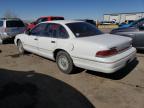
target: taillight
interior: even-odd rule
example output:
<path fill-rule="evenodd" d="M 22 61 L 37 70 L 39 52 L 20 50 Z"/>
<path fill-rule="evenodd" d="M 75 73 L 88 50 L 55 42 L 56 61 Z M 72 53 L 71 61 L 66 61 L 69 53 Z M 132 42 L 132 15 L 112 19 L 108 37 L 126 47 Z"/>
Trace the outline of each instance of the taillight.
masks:
<path fill-rule="evenodd" d="M 108 50 L 105 50 L 99 51 L 96 53 L 96 57 L 106 57 L 110 56 L 115 55 L 118 53 L 117 49 L 112 49 Z"/>
<path fill-rule="evenodd" d="M 5 28 L 3 28 L 2 31 L 5 32 L 8 30 Z"/>
<path fill-rule="evenodd" d="M 4 28 L 4 32 L 7 32 L 7 28 Z"/>

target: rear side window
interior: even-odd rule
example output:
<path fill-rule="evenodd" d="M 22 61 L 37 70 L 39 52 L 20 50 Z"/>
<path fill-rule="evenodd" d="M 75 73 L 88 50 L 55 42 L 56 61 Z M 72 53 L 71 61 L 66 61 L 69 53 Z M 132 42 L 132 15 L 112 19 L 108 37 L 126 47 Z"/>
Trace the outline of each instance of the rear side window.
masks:
<path fill-rule="evenodd" d="M 24 27 L 25 26 L 23 22 L 21 21 L 7 21 L 6 23 L 6 27 Z"/>
<path fill-rule="evenodd" d="M 64 20 L 64 18 L 62 17 L 52 17 L 51 20 Z"/>
<path fill-rule="evenodd" d="M 0 27 L 4 26 L 3 25 L 3 21 L 0 21 Z"/>

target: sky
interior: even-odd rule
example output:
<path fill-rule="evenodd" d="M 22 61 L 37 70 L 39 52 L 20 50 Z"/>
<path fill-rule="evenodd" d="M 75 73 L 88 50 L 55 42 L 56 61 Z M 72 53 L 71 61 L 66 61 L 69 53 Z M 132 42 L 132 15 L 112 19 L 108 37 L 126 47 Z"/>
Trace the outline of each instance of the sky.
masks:
<path fill-rule="evenodd" d="M 7 12 L 11 12 L 15 14 L 22 19 L 27 20 L 35 19 L 41 16 L 63 16 L 67 19 L 83 19 L 87 18 L 94 19 L 102 20 L 103 18 L 103 14 L 115 13 L 140 12 L 144 12 L 144 0 L 0 0 L 0 17 L 4 17 L 2 16 Z"/>

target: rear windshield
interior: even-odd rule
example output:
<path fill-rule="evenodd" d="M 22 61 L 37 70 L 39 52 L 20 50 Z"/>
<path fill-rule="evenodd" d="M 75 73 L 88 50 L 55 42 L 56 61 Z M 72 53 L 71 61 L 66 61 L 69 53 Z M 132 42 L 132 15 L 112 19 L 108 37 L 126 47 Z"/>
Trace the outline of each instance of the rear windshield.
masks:
<path fill-rule="evenodd" d="M 64 20 L 64 18 L 62 17 L 52 17 L 51 20 Z"/>
<path fill-rule="evenodd" d="M 96 23 L 92 20 L 86 20 L 86 22 L 92 24 L 92 25 L 96 25 Z"/>
<path fill-rule="evenodd" d="M 76 37 L 86 37 L 98 35 L 102 34 L 103 33 L 94 26 L 88 23 L 84 22 L 77 22 L 75 23 L 70 23 L 66 24 L 74 34 Z"/>
<path fill-rule="evenodd" d="M 7 21 L 6 26 L 9 27 L 24 27 L 25 26 L 23 22 L 21 21 Z"/>
<path fill-rule="evenodd" d="M 144 22 L 144 18 L 140 19 L 131 23 L 131 26 L 135 26 L 139 23 Z"/>

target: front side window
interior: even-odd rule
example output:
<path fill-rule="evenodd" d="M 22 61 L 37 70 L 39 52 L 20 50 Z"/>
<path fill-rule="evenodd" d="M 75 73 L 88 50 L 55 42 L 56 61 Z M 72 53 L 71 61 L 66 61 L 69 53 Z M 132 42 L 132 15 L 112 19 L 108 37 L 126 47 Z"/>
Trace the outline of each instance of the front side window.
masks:
<path fill-rule="evenodd" d="M 40 24 L 31 30 L 31 35 L 42 36 L 44 34 L 47 24 L 45 23 L 41 23 L 43 24 Z"/>
<path fill-rule="evenodd" d="M 49 37 L 58 38 L 68 38 L 68 34 L 66 30 L 63 26 L 59 24 L 55 24 L 51 23 L 50 25 L 49 23 L 45 31 L 45 36 Z"/>
<path fill-rule="evenodd" d="M 42 18 L 41 18 L 36 21 L 37 24 L 41 22 Z"/>
<path fill-rule="evenodd" d="M 3 21 L 0 21 L 0 27 L 4 26 L 3 25 Z"/>
<path fill-rule="evenodd" d="M 6 27 L 24 27 L 25 26 L 23 22 L 21 21 L 14 20 L 10 21 L 7 21 L 6 23 Z"/>
<path fill-rule="evenodd" d="M 76 22 L 74 23 L 70 23 L 66 24 L 74 34 L 76 37 L 85 37 L 98 35 L 102 34 L 102 32 L 92 25 L 84 22 Z"/>
<path fill-rule="evenodd" d="M 48 21 L 48 18 L 44 18 L 40 21 L 43 22 Z"/>

